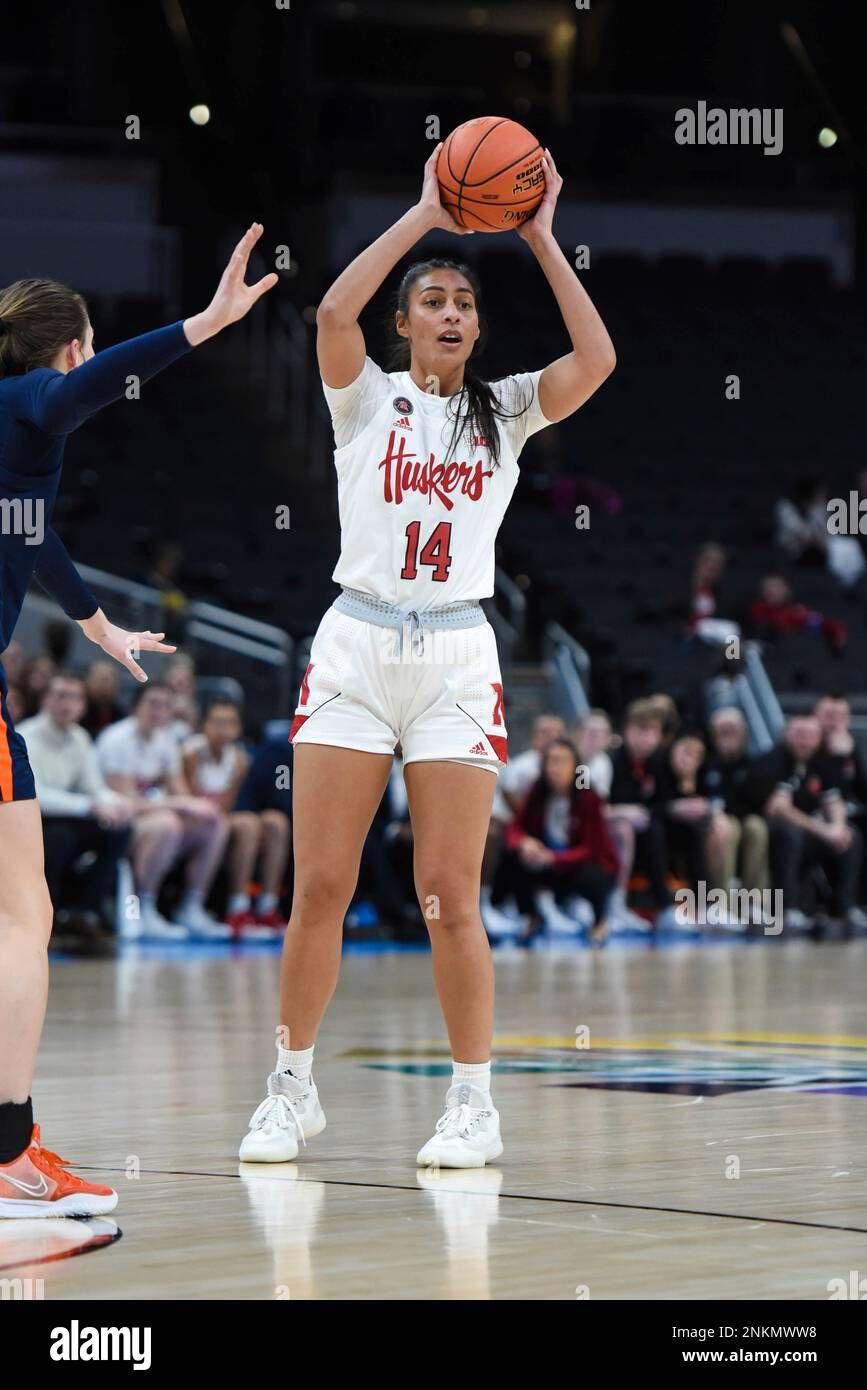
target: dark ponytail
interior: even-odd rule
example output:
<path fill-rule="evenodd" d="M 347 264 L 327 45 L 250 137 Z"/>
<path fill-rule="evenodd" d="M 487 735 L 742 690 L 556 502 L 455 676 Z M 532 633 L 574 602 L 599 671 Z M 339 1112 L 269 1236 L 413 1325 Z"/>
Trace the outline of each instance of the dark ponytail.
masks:
<path fill-rule="evenodd" d="M 23 374 L 40 367 L 49 366 L 60 351 L 74 339 L 83 340 L 87 330 L 89 316 L 86 302 L 82 296 L 59 282 L 45 279 L 27 279 L 14 282 L 0 291 L 0 378 Z"/>
<path fill-rule="evenodd" d="M 449 462 L 460 441 L 465 434 L 482 436 L 488 443 L 489 452 L 495 465 L 499 465 L 499 437 L 496 419 L 516 419 L 528 409 L 530 401 L 514 412 L 508 411 L 497 398 L 488 383 L 478 373 L 469 359 L 465 364 L 463 387 L 458 397 L 454 417 L 454 428 L 447 448 L 445 461 Z M 432 258 L 411 265 L 405 273 L 398 288 L 394 309 L 408 316 L 410 291 L 418 279 L 437 269 L 451 270 L 464 276 L 474 292 L 479 320 L 480 334 L 471 355 L 481 354 L 487 339 L 487 324 L 483 314 L 480 283 L 476 274 L 468 265 L 445 258 Z M 411 343 L 397 334 L 396 339 L 390 351 L 386 368 L 387 372 L 408 371 L 411 365 Z M 393 314 L 390 319 L 390 328 L 394 331 Z"/>

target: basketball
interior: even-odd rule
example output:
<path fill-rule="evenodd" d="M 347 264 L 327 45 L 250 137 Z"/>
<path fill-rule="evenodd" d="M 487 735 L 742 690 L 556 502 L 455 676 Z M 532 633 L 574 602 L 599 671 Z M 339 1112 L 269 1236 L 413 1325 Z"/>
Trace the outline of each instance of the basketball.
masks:
<path fill-rule="evenodd" d="M 513 120 L 488 115 L 465 122 L 449 134 L 440 151 L 437 162 L 437 175 L 442 205 L 461 226 L 473 231 L 496 233 L 518 228 L 534 214 L 544 196 L 545 180 L 542 163 L 543 147 L 532 133 Z"/>

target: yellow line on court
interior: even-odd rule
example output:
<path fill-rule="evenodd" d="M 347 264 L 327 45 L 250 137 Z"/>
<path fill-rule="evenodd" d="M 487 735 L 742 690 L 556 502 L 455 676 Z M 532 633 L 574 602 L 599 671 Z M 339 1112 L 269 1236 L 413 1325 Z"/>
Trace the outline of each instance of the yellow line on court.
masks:
<path fill-rule="evenodd" d="M 517 1048 L 587 1050 L 633 1050 L 637 1049 L 664 1050 L 675 1044 L 702 1042 L 757 1044 L 773 1047 L 808 1046 L 856 1048 L 867 1048 L 867 1037 L 858 1035 L 826 1035 L 799 1033 L 741 1032 L 702 1033 L 689 1031 L 684 1033 L 666 1033 L 630 1038 L 598 1038 L 590 1035 L 589 1048 L 577 1047 L 575 1035 L 547 1035 L 537 1034 L 503 1035 L 494 1038 L 494 1047 L 500 1049 Z M 450 1056 L 449 1044 L 439 1039 L 387 1048 L 354 1048 L 339 1054 L 345 1058 L 415 1057 Z"/>

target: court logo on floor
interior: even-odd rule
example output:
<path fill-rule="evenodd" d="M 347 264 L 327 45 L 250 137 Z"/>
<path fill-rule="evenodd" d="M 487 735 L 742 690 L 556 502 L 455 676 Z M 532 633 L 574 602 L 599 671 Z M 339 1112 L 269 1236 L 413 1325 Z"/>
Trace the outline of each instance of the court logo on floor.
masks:
<path fill-rule="evenodd" d="M 594 1040 L 589 1048 L 576 1051 L 574 1040 L 556 1037 L 504 1038 L 494 1044 L 494 1074 L 548 1073 L 554 1085 L 570 1088 L 657 1093 L 711 1098 L 741 1091 L 769 1089 L 867 1098 L 867 1038 L 838 1038 L 807 1035 L 721 1035 L 687 1034 L 643 1039 L 630 1043 L 613 1039 Z M 367 1067 L 429 1077 L 451 1075 L 451 1063 L 440 1043 L 416 1046 L 411 1052 L 380 1049 L 353 1049 L 342 1056 L 362 1060 Z"/>

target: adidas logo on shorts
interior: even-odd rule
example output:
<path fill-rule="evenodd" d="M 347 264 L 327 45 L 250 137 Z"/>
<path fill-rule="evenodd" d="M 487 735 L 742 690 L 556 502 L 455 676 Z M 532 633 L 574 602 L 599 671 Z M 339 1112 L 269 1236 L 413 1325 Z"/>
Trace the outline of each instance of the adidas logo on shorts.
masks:
<path fill-rule="evenodd" d="M 487 750 L 483 742 L 480 741 L 473 747 L 469 750 L 470 754 L 485 754 Z"/>

